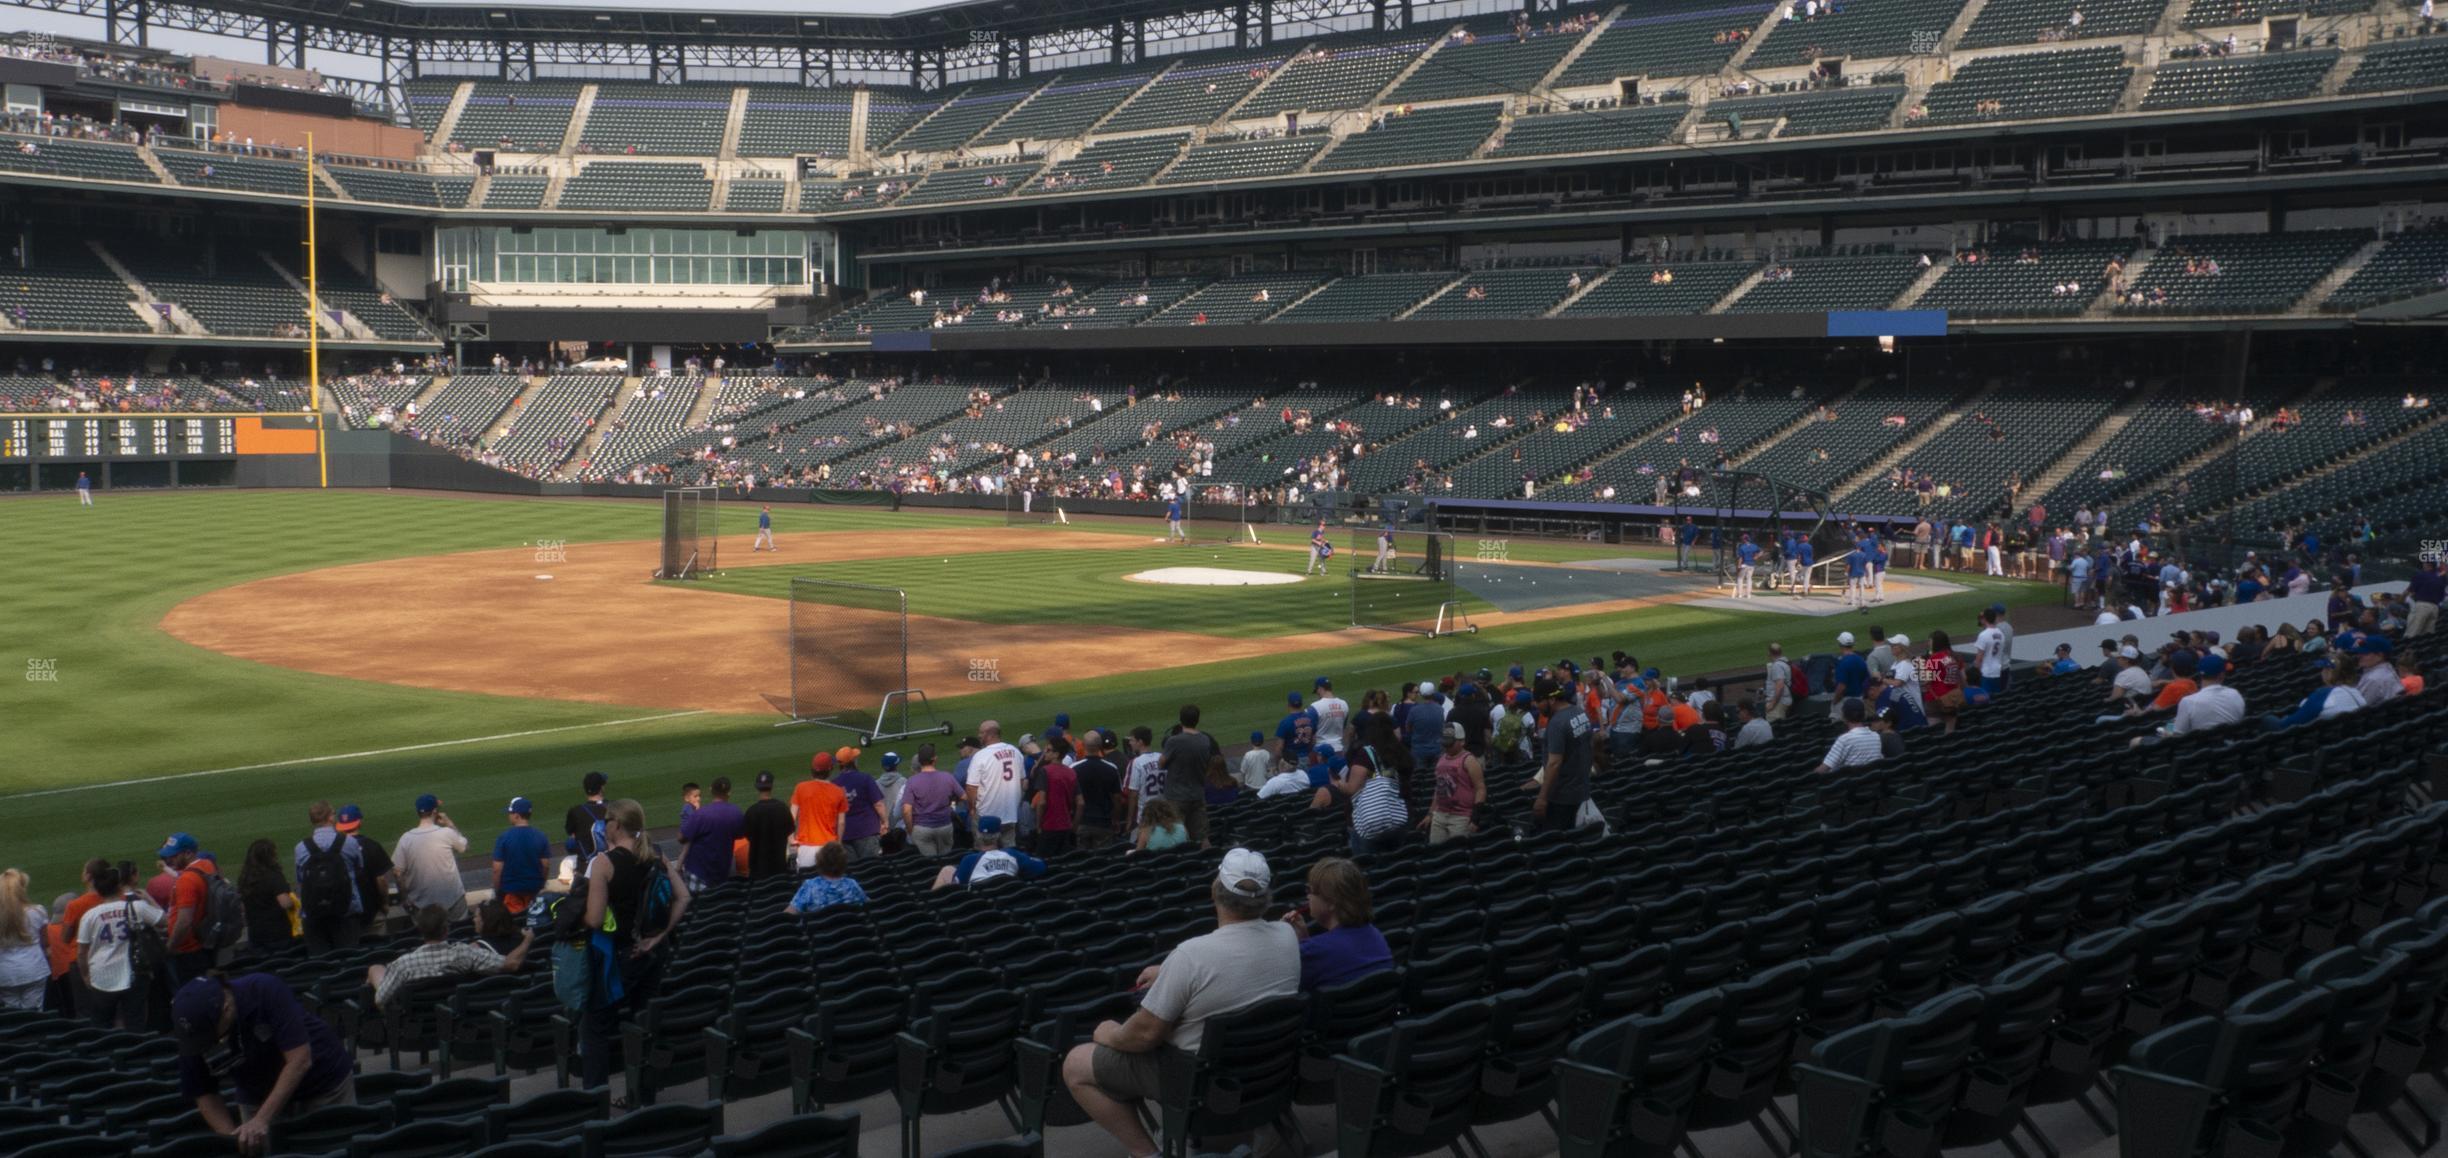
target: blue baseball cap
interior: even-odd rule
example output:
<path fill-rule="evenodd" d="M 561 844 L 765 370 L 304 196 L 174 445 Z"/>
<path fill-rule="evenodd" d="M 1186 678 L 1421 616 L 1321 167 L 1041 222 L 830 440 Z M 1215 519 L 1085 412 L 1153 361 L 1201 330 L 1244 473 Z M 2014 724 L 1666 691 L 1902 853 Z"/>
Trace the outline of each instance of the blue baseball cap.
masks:
<path fill-rule="evenodd" d="M 525 797 L 521 796 L 512 799 L 504 809 L 505 814 L 531 815 L 533 811 L 532 801 Z"/>
<path fill-rule="evenodd" d="M 975 823 L 976 831 L 982 835 L 991 835 L 999 832 L 1003 826 L 1000 818 L 992 815 L 979 816 Z"/>
<path fill-rule="evenodd" d="M 1264 732 L 1253 730 L 1250 736 L 1250 742 L 1254 745 L 1263 744 L 1265 740 Z"/>
<path fill-rule="evenodd" d="M 1336 747 L 1332 744 L 1326 743 L 1321 743 L 1314 746 L 1312 750 L 1312 757 L 1315 762 L 1324 763 L 1331 762 L 1339 758 Z"/>
<path fill-rule="evenodd" d="M 198 842 L 192 835 L 181 832 L 172 834 L 157 853 L 157 859 L 167 860 L 184 853 L 195 853 L 198 849 Z"/>
<path fill-rule="evenodd" d="M 415 811 L 421 815 L 438 810 L 439 802 L 435 795 L 429 793 L 420 795 L 415 802 Z"/>
<path fill-rule="evenodd" d="M 2197 663 L 2196 672 L 2199 677 L 2221 677 L 2226 669 L 2226 661 L 2214 653 L 2205 655 Z"/>
<path fill-rule="evenodd" d="M 887 752 L 882 757 L 882 767 L 887 770 L 896 769 L 901 760 L 899 753 L 895 752 Z"/>
<path fill-rule="evenodd" d="M 2393 650 L 2393 644 L 2385 636 L 2375 635 L 2365 635 L 2353 649 L 2352 654 L 2361 655 L 2390 655 Z"/>
<path fill-rule="evenodd" d="M 1296 707 L 1300 707 L 1303 702 L 1303 696 L 1298 692 L 1292 692 L 1287 694 L 1287 702 L 1289 706 Z"/>
<path fill-rule="evenodd" d="M 1071 720 L 1067 713 L 1057 713 L 1054 719 L 1054 725 L 1058 728 L 1066 728 L 1070 725 Z"/>
<path fill-rule="evenodd" d="M 1329 677 L 1321 676 L 1316 678 L 1313 684 L 1313 689 L 1322 688 L 1331 688 L 1331 681 Z"/>
<path fill-rule="evenodd" d="M 338 809 L 334 816 L 334 829 L 345 834 L 352 834 L 361 826 L 363 819 L 362 810 L 356 804 L 347 804 Z"/>

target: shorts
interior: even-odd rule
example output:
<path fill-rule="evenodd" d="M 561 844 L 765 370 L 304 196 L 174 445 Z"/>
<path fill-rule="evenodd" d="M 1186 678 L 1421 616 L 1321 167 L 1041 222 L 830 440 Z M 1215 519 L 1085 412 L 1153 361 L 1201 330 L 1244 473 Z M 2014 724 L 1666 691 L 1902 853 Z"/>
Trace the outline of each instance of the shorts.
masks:
<path fill-rule="evenodd" d="M 1143 1101 L 1157 1097 L 1160 1093 L 1161 1061 L 1158 1052 L 1127 1053 L 1102 1044 L 1093 1045 L 1091 1068 L 1095 1084 L 1100 1091 L 1118 1100 Z"/>
<path fill-rule="evenodd" d="M 506 892 L 499 895 L 498 899 L 502 902 L 506 911 L 514 916 L 524 914 L 534 903 L 537 894 L 533 892 Z"/>
<path fill-rule="evenodd" d="M 1429 830 L 1429 841 L 1431 845 L 1441 844 L 1449 840 L 1467 836 L 1471 831 L 1471 817 L 1467 814 L 1439 812 L 1432 812 Z"/>
<path fill-rule="evenodd" d="M 1092 850 L 1107 847 L 1113 843 L 1115 836 L 1111 828 L 1104 826 L 1081 825 L 1075 828 L 1077 847 L 1083 850 Z"/>
<path fill-rule="evenodd" d="M 881 836 L 874 836 L 845 840 L 844 843 L 852 862 L 875 858 L 881 856 Z"/>

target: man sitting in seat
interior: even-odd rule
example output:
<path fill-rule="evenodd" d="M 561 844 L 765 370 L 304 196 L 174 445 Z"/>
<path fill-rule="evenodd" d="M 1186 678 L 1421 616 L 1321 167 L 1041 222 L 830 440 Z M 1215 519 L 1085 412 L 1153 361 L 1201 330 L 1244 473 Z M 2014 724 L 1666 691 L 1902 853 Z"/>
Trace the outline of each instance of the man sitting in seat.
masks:
<path fill-rule="evenodd" d="M 1215 932 L 1184 941 L 1159 965 L 1148 967 L 1137 981 L 1146 994 L 1139 1009 L 1126 1022 L 1106 1021 L 1095 1029 L 1091 1043 L 1075 1047 L 1065 1058 L 1062 1077 L 1077 1103 L 1134 1158 L 1155 1154 L 1157 1147 L 1138 1117 L 1137 1104 L 1159 1094 L 1159 1048 L 1168 1045 L 1187 1051 L 1198 1050 L 1207 1018 L 1240 1010 L 1267 998 L 1299 992 L 1302 971 L 1298 938 L 1288 924 L 1263 919 L 1271 896 L 1271 872 L 1263 855 L 1237 847 L 1226 854 L 1211 889 L 1219 924 Z"/>
<path fill-rule="evenodd" d="M 505 955 L 480 941 L 449 942 L 450 919 L 447 909 L 437 904 L 414 909 L 411 920 L 423 943 L 386 965 L 369 965 L 366 978 L 378 1007 L 387 1007 L 404 986 L 436 978 L 491 973 L 516 973 L 522 968 L 533 939 L 532 928 L 524 930 L 518 944 Z"/>

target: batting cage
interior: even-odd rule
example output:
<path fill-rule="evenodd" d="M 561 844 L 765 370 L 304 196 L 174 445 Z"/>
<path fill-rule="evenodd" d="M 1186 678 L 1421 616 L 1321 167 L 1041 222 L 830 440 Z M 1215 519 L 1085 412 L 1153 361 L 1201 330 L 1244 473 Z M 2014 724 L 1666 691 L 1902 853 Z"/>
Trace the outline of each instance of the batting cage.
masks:
<path fill-rule="evenodd" d="M 1016 476 L 1010 479 L 1004 490 L 1006 524 L 1010 526 L 1037 525 L 1052 523 L 1068 524 L 1069 519 L 1062 506 L 1062 499 L 1037 488 L 1039 484 Z"/>
<path fill-rule="evenodd" d="M 1436 636 L 1477 630 L 1464 611 L 1457 587 L 1453 535 L 1441 532 L 1378 529 L 1353 531 L 1346 557 L 1353 582 L 1351 626 Z"/>
<path fill-rule="evenodd" d="M 913 686 L 909 661 L 911 642 L 906 593 L 901 589 L 821 579 L 792 578 L 788 611 L 790 690 L 786 708 L 795 722 L 852 731 L 865 742 L 950 732 L 950 725 L 934 715 L 923 690 Z"/>
<path fill-rule="evenodd" d="M 663 529 L 661 562 L 656 576 L 666 579 L 694 578 L 718 570 L 719 489 L 710 486 L 668 490 L 663 493 Z"/>
<path fill-rule="evenodd" d="M 1260 514 L 1256 504 L 1247 495 L 1229 500 L 1216 500 L 1187 503 L 1181 541 L 1194 545 L 1226 545 L 1255 543 L 1259 541 L 1257 530 L 1252 520 Z M 1161 519 L 1166 510 L 1161 502 L 1156 508 Z M 1171 539 L 1171 529 L 1166 526 L 1162 537 Z"/>

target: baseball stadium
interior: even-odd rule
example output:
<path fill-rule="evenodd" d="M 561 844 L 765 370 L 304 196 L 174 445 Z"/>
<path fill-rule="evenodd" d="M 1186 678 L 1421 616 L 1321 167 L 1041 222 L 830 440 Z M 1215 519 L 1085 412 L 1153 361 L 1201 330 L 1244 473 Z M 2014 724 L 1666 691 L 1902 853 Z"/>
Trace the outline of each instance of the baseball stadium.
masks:
<path fill-rule="evenodd" d="M 2448 37 L 2426 0 L 764 0 L 679 12 L 603 0 L 5 0 L 0 20 L 0 962 L 0 1156 L 1182 1155 L 1513 1158 L 2402 1158 L 2435 1150 L 2448 1109 L 2448 705 L 2438 612 L 2448 586 Z"/>

